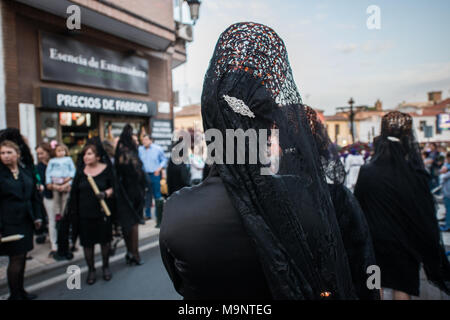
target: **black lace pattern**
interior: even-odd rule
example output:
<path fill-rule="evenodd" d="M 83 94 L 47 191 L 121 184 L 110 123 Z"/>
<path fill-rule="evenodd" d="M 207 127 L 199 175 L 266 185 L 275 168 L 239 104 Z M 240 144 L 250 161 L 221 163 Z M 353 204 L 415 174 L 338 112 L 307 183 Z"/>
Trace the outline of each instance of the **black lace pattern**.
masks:
<path fill-rule="evenodd" d="M 273 297 L 279 299 L 354 299 L 356 295 L 352 284 L 350 270 L 327 184 L 326 176 L 319 152 L 306 116 L 305 109 L 293 78 L 284 43 L 271 28 L 256 23 L 247 22 L 232 25 L 220 35 L 204 81 L 202 96 L 202 116 L 205 130 L 213 128 L 219 130 L 224 136 L 227 129 L 257 130 L 266 129 L 269 133 L 269 148 L 279 150 L 279 170 L 270 175 L 260 175 L 264 164 L 215 164 L 235 208 L 240 213 L 244 226 L 254 243 Z M 247 116 L 249 112 L 239 113 L 230 107 L 224 96 L 233 97 L 240 100 L 250 110 L 254 117 Z M 274 142 L 271 129 L 278 129 L 278 141 Z M 246 159 L 249 157 L 247 140 Z M 225 145 L 224 154 L 228 151 Z"/>

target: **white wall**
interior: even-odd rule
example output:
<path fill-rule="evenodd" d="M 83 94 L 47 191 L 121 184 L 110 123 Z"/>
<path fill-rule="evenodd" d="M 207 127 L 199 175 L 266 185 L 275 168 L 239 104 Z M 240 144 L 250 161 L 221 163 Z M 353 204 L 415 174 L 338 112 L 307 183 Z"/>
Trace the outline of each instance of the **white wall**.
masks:
<path fill-rule="evenodd" d="M 441 131 L 441 134 L 436 134 L 436 116 L 420 116 L 416 117 L 413 117 L 413 124 L 415 132 L 417 138 L 419 143 L 426 142 L 431 141 L 429 142 L 438 141 L 446 141 L 450 142 L 450 130 L 445 130 Z M 426 125 L 428 126 L 432 126 L 433 137 L 431 138 L 425 138 L 425 131 L 420 131 L 420 122 L 422 121 L 426 121 Z"/>
<path fill-rule="evenodd" d="M 380 134 L 381 122 L 381 117 L 379 116 L 373 116 L 369 118 L 361 121 L 359 121 L 359 130 L 358 134 L 359 138 L 359 141 L 367 143 L 369 142 L 373 142 L 373 138 L 379 135 Z M 369 138 L 369 131 L 370 133 L 370 141 Z M 374 131 L 374 135 L 372 134 Z M 373 132 L 372 130 L 373 127 Z"/>
<path fill-rule="evenodd" d="M 36 112 L 34 104 L 19 103 L 19 114 L 20 130 L 21 134 L 27 138 L 29 147 L 34 159 L 37 159 L 35 149 L 37 143 L 36 134 Z"/>

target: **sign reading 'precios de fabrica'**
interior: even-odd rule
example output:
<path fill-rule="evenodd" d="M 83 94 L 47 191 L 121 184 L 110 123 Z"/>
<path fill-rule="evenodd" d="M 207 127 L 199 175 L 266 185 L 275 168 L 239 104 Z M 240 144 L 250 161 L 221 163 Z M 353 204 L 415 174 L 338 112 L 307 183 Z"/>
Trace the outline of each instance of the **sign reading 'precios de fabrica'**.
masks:
<path fill-rule="evenodd" d="M 107 96 L 91 94 L 53 88 L 47 88 L 41 87 L 39 91 L 40 93 L 40 100 L 39 105 L 44 108 L 57 109 L 62 111 L 85 112 L 92 112 L 116 114 L 143 116 L 154 116 L 157 112 L 157 104 L 153 101 L 145 101 Z"/>
<path fill-rule="evenodd" d="M 43 32 L 40 33 L 41 61 L 41 76 L 43 80 L 46 80 L 76 84 L 144 94 L 148 94 L 148 74 L 149 68 L 147 60 L 136 56 L 91 45 L 70 38 Z"/>

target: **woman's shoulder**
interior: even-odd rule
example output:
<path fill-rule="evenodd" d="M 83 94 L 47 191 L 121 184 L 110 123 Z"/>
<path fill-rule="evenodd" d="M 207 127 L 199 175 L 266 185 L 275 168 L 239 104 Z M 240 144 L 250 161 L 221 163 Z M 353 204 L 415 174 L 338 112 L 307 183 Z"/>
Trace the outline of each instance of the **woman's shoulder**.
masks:
<path fill-rule="evenodd" d="M 190 187 L 185 187 L 175 192 L 167 199 L 164 210 L 165 219 L 169 220 L 176 219 L 177 221 L 182 220 L 198 219 L 219 220 L 225 215 L 224 211 L 229 214 L 230 210 L 234 210 L 224 185 L 219 177 L 210 177 L 198 185 Z"/>

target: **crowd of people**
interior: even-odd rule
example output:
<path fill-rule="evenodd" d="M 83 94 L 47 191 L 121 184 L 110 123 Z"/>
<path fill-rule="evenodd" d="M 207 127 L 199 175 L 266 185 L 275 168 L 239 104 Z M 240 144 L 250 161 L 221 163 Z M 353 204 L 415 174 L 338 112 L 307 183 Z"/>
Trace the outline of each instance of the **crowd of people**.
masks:
<path fill-rule="evenodd" d="M 34 163 L 32 154 L 25 137 L 21 135 L 19 129 L 9 128 L 0 131 L 0 175 L 0 239 L 18 235 L 23 238 L 13 241 L 0 243 L 0 255 L 9 256 L 7 275 L 10 292 L 10 299 L 34 299 L 35 295 L 25 292 L 23 284 L 27 253 L 33 249 L 33 234 L 48 235 L 50 246 L 49 257 L 57 260 L 72 259 L 74 251 L 78 250 L 77 243 L 81 245 L 88 268 L 87 284 L 96 283 L 96 273 L 94 261 L 95 244 L 101 245 L 103 279 L 109 281 L 112 277 L 109 267 L 109 258 L 113 251 L 111 244 L 114 237 L 123 238 L 127 249 L 125 260 L 128 265 L 143 265 L 138 248 L 138 225 L 151 218 L 150 213 L 151 205 L 154 198 L 156 210 L 155 226 L 159 227 L 162 217 L 163 199 L 160 182 L 165 173 L 167 162 L 161 147 L 153 142 L 149 135 L 142 135 L 142 146 L 131 125 L 126 125 L 118 139 L 101 141 L 98 137 L 91 138 L 84 143 L 74 161 L 65 145 L 56 141 L 40 143 L 36 148 L 37 164 Z"/>
<path fill-rule="evenodd" d="M 78 238 L 88 266 L 87 284 L 95 284 L 94 246 L 101 245 L 103 279 L 108 282 L 112 277 L 109 265 L 113 233 L 122 233 L 127 248 L 126 263 L 140 265 L 138 225 L 151 217 L 152 197 L 155 203 L 156 226 L 161 228 L 159 241 L 162 260 L 176 291 L 186 299 L 355 299 L 374 300 L 383 299 L 385 287 L 393 290 L 393 298 L 405 300 L 420 294 L 420 270 L 423 266 L 428 281 L 450 295 L 450 266 L 440 232 L 450 230 L 450 214 L 446 215 L 446 225 L 439 229 L 433 192 L 442 191 L 446 208 L 450 209 L 450 155 L 434 144 L 421 151 L 414 135 L 411 116 L 394 110 L 382 117 L 381 134 L 374 139 L 373 150 L 362 155 L 353 147 L 344 157 L 332 142 L 314 110 L 303 103 L 293 78 L 284 43 L 272 29 L 257 23 L 239 23 L 231 26 L 221 34 L 205 77 L 201 105 L 204 128 L 219 131 L 224 137 L 229 129 L 257 129 L 271 132 L 266 148 L 269 163 L 215 163 L 206 166 L 204 157 L 191 146 L 187 163 L 178 163 L 166 158 L 162 149 L 147 134 L 139 138 L 127 124 L 116 142 L 91 138 L 84 144 L 74 164 L 63 143 L 41 144 L 36 148 L 39 162 L 36 168 L 26 142 L 17 129 L 7 129 L 0 132 L 0 238 L 20 234 L 21 240 L 0 243 L 0 255 L 9 255 L 8 282 L 12 299 L 34 299 L 23 287 L 26 255 L 33 247 L 33 229 L 40 229 L 49 219 L 50 255 L 57 259 L 70 259 Z M 370 286 L 368 270 L 375 265 L 381 273 Z M 226 144 L 222 152 L 236 155 L 238 146 Z M 250 150 L 240 150 L 248 160 Z M 181 137 L 174 145 L 186 142 Z"/>

